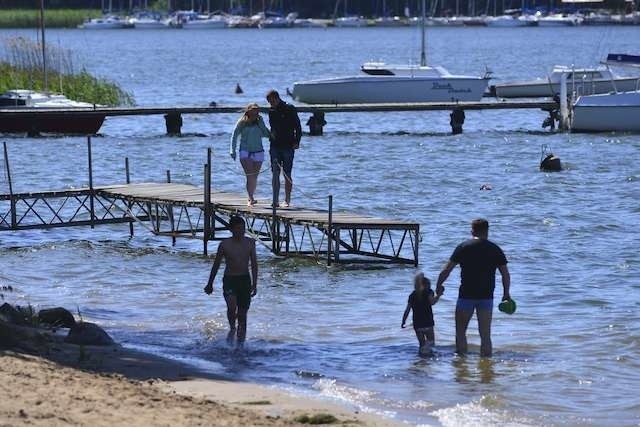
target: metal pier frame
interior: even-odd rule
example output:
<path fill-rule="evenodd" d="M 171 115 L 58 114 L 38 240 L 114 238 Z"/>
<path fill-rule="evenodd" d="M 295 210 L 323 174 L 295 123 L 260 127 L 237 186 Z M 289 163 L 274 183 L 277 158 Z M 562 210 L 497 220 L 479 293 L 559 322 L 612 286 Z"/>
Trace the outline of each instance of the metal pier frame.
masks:
<path fill-rule="evenodd" d="M 228 226 L 230 217 L 236 215 L 243 217 L 247 225 L 247 233 L 276 255 L 288 257 L 308 257 L 331 264 L 336 263 L 391 263 L 417 265 L 420 239 L 419 224 L 411 222 L 379 219 L 333 211 L 333 196 L 328 196 L 328 210 L 303 208 L 282 209 L 244 207 L 244 196 L 226 192 L 211 190 L 211 151 L 209 150 L 204 174 L 205 188 L 173 183 L 167 170 L 167 183 L 130 183 L 128 159 L 125 163 L 127 184 L 94 187 L 91 162 L 91 141 L 88 137 L 89 163 L 89 188 L 23 193 L 13 193 L 6 148 L 4 153 L 9 185 L 9 194 L 0 194 L 0 231 L 43 229 L 65 227 L 128 223 L 130 235 L 134 235 L 134 225 L 138 224 L 155 235 L 171 237 L 174 246 L 178 237 L 203 240 L 203 253 L 208 254 L 208 242 L 229 237 Z"/>

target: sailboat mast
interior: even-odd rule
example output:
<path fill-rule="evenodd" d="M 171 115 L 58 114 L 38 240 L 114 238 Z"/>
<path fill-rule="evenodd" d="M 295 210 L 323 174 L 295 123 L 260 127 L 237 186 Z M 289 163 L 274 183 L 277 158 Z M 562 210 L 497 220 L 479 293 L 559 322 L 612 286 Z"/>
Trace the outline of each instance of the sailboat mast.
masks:
<path fill-rule="evenodd" d="M 425 34 L 426 18 L 426 0 L 422 0 L 422 7 L 421 30 L 421 53 L 420 66 L 426 66 L 426 52 L 425 54 L 426 48 Z"/>
<path fill-rule="evenodd" d="M 40 0 L 40 22 L 41 36 L 42 58 L 43 69 L 44 83 L 44 88 L 45 92 L 48 92 L 48 81 L 46 59 L 45 31 L 44 10 L 44 0 Z"/>

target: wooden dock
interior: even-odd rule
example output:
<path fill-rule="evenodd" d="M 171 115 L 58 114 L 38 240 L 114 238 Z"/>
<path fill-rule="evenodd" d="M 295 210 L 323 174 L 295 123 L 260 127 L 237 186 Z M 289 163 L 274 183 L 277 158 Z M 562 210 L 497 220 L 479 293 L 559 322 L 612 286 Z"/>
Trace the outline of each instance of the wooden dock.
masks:
<path fill-rule="evenodd" d="M 248 234 L 264 244 L 274 254 L 285 256 L 308 256 L 331 263 L 356 262 L 360 263 L 379 262 L 400 263 L 418 265 L 419 223 L 371 217 L 345 212 L 299 206 L 272 209 L 268 200 L 260 200 L 257 206 L 247 207 L 246 195 L 212 190 L 207 203 L 205 188 L 192 185 L 172 183 L 136 183 L 70 190 L 0 195 L 0 231 L 37 229 L 122 223 L 139 224 L 156 235 L 172 237 L 174 244 L 177 238 L 202 239 L 206 253 L 209 241 L 228 237 L 229 218 L 236 214 L 246 220 Z"/>
<path fill-rule="evenodd" d="M 543 99 L 534 101 L 488 100 L 477 102 L 408 103 L 364 104 L 332 104 L 296 105 L 297 111 L 303 113 L 314 113 L 318 112 L 327 113 L 353 113 L 407 111 L 449 111 L 459 107 L 465 110 L 527 109 L 547 109 L 557 107 L 557 102 Z M 127 116 L 148 115 L 185 114 L 236 114 L 242 111 L 245 106 L 221 106 L 176 106 L 142 107 L 110 107 L 55 109 L 40 108 L 36 111 L 25 108 L 0 108 L 0 114 L 9 116 L 54 114 L 59 115 L 75 115 Z M 262 106 L 260 111 L 265 112 L 269 111 L 269 106 Z"/>
<path fill-rule="evenodd" d="M 49 118 L 76 120 L 100 117 L 165 115 L 167 134 L 179 134 L 182 124 L 182 116 L 188 114 L 239 114 L 245 106 L 231 106 L 217 105 L 215 106 L 170 106 L 148 107 L 98 107 L 92 108 L 48 109 L 6 108 L 0 109 L 0 119 L 21 120 L 31 120 L 35 122 Z M 555 101 L 547 99 L 531 101 L 490 99 L 486 98 L 478 102 L 405 103 L 371 104 L 340 104 L 296 105 L 297 111 L 301 113 L 310 113 L 321 122 L 320 128 L 325 124 L 324 118 L 326 113 L 363 113 L 386 112 L 431 111 L 536 109 L 548 112 L 560 109 Z M 259 109 L 264 112 L 269 111 L 269 106 L 263 106 Z M 310 133 L 314 134 L 312 129 Z"/>

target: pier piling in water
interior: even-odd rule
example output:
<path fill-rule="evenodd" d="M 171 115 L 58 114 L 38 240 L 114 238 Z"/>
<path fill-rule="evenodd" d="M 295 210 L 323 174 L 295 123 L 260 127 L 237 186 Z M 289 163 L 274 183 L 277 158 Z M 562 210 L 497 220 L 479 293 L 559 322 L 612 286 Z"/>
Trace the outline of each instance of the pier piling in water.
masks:
<path fill-rule="evenodd" d="M 176 112 L 171 112 L 164 115 L 166 128 L 166 133 L 171 136 L 181 135 L 181 128 L 183 124 L 182 118 L 180 113 Z"/>
<path fill-rule="evenodd" d="M 452 130 L 452 134 L 457 135 L 455 134 L 460 134 L 464 131 L 462 127 L 464 123 L 465 119 L 465 115 L 464 110 L 460 107 L 455 107 L 450 114 L 450 125 Z"/>

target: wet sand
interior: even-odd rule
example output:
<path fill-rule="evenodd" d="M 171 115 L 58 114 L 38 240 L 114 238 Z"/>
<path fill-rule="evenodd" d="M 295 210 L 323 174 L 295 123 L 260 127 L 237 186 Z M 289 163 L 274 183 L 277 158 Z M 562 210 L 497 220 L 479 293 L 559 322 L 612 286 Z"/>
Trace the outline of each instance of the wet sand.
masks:
<path fill-rule="evenodd" d="M 364 414 L 333 403 L 297 395 L 260 385 L 226 380 L 197 370 L 181 363 L 116 346 L 81 346 L 64 343 L 62 336 L 40 329 L 18 327 L 0 322 L 0 402 L 0 425 L 156 425 L 276 426 L 301 424 L 299 417 L 306 415 L 331 414 L 343 425 L 392 426 L 401 424 L 373 414 Z"/>

